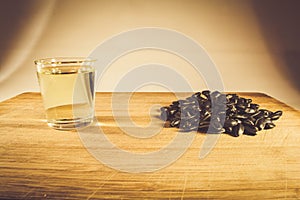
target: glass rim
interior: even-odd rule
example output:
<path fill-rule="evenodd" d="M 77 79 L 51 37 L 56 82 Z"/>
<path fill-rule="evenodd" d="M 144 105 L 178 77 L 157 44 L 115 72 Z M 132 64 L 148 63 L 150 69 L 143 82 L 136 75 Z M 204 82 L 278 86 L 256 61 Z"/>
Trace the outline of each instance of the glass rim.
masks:
<path fill-rule="evenodd" d="M 50 57 L 48 58 L 43 58 L 34 60 L 34 63 L 37 65 L 41 64 L 45 65 L 58 64 L 79 64 L 89 62 L 94 62 L 97 60 L 87 57 Z"/>

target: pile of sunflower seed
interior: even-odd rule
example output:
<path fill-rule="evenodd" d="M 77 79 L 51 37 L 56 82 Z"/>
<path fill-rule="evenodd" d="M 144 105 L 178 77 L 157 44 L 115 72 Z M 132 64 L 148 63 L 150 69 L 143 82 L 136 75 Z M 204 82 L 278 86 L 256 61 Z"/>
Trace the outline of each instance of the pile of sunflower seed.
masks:
<path fill-rule="evenodd" d="M 258 131 L 265 129 L 271 129 L 275 127 L 274 121 L 279 119 L 282 115 L 282 111 L 273 112 L 266 109 L 260 109 L 259 105 L 252 102 L 252 99 L 240 97 L 236 94 L 224 94 L 218 91 L 210 92 L 208 89 L 201 92 L 198 92 L 183 100 L 174 101 L 170 106 L 161 107 L 161 119 L 165 121 L 165 127 L 175 127 L 180 129 L 180 131 L 197 131 L 207 133 L 226 133 L 231 135 L 237 137 L 243 134 L 252 136 L 256 135 Z"/>

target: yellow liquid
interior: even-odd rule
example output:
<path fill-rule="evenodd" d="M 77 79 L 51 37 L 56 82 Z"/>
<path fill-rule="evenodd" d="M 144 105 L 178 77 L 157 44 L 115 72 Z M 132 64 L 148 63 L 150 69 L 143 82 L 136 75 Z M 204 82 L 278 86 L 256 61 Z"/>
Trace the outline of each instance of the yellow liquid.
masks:
<path fill-rule="evenodd" d="M 38 77 L 39 81 L 48 123 L 52 127 L 60 129 L 69 129 L 84 126 L 88 123 L 90 123 L 94 115 L 94 77 L 95 73 L 92 67 L 72 66 L 68 66 L 66 67 L 45 67 L 38 71 Z"/>

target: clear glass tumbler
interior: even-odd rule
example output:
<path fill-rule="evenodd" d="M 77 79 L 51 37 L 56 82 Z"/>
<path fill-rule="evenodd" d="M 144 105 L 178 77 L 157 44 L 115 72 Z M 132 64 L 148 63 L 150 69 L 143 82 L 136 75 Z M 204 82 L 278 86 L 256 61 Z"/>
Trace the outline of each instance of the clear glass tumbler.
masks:
<path fill-rule="evenodd" d="M 92 123 L 94 116 L 95 93 L 94 86 L 95 70 L 94 66 L 95 60 L 77 57 L 71 58 L 70 57 L 66 58 L 62 57 L 63 58 L 53 58 L 39 59 L 34 61 L 37 69 L 37 74 L 46 114 L 47 122 L 50 127 L 61 130 L 69 130 L 87 126 Z"/>

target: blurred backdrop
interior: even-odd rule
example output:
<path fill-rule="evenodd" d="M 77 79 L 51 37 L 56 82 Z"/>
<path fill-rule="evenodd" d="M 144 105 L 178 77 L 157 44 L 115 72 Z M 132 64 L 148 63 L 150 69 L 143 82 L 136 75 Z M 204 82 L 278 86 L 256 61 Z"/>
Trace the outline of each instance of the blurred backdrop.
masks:
<path fill-rule="evenodd" d="M 56 0 L 0 0 L 0 101 L 1 101 L 26 91 L 39 91 L 33 60 L 38 58 L 62 56 L 87 56 L 99 44 L 115 34 L 136 28 L 147 27 L 160 27 L 174 30 L 192 38 L 204 47 L 217 66 L 222 78 L 226 91 L 243 91 L 264 92 L 300 110 L 300 81 L 298 77 L 300 73 L 300 25 L 300 1 L 296 0 L 165 0 Z M 201 78 L 196 76 L 191 66 L 179 57 L 165 52 L 146 50 L 132 53 L 122 57 L 112 64 L 101 81 L 101 91 L 113 91 L 115 86 L 123 75 L 135 66 L 151 62 L 165 64 L 174 68 L 187 79 L 195 90 L 201 90 L 206 87 L 205 83 Z M 139 89 L 143 91 L 164 91 L 163 88 L 152 86 Z"/>

